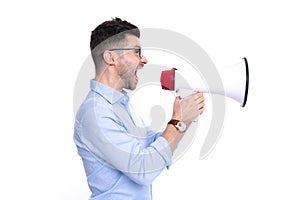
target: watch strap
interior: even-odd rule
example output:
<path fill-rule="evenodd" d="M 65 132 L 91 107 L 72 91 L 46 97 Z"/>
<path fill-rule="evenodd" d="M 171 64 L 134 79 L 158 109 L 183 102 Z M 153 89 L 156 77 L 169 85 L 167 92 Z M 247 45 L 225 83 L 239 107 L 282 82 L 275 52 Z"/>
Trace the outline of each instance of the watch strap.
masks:
<path fill-rule="evenodd" d="M 179 129 L 177 125 L 179 121 L 180 123 L 180 121 L 175 119 L 171 119 L 168 123 L 169 124 L 174 125 L 174 126 L 178 131 Z"/>

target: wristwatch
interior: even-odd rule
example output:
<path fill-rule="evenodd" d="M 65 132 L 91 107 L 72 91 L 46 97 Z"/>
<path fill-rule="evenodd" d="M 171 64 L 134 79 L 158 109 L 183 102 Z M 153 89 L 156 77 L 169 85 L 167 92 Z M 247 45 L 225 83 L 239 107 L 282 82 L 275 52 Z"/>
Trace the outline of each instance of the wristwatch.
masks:
<path fill-rule="evenodd" d="M 167 123 L 170 124 L 174 125 L 176 129 L 180 132 L 184 132 L 186 129 L 186 124 L 183 122 L 179 120 L 173 119 L 172 119 Z"/>

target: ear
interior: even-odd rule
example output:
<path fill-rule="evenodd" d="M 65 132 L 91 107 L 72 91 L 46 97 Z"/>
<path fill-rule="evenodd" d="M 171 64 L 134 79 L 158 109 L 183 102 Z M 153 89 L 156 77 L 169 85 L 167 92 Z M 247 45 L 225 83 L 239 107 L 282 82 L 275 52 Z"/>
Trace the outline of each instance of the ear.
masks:
<path fill-rule="evenodd" d="M 115 56 L 113 52 L 108 50 L 105 50 L 103 54 L 103 60 L 109 65 L 110 65 L 114 64 L 115 60 Z"/>

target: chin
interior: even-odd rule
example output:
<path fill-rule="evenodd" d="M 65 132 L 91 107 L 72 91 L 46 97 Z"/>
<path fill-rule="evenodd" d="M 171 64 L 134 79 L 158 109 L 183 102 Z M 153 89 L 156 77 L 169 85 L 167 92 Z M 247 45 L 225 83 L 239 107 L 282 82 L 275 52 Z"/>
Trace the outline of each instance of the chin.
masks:
<path fill-rule="evenodd" d="M 133 84 L 131 85 L 130 85 L 129 89 L 131 90 L 135 90 L 137 88 L 137 84 Z"/>
<path fill-rule="evenodd" d="M 135 90 L 136 88 L 136 86 L 132 86 L 134 87 L 130 87 L 130 90 Z"/>

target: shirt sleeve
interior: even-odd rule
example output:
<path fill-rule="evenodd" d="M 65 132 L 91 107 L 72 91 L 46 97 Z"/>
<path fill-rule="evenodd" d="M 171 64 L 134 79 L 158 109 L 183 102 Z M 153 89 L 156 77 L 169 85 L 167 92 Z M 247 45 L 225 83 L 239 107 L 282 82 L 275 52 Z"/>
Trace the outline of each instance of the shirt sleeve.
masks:
<path fill-rule="evenodd" d="M 79 135 L 82 141 L 95 156 L 103 160 L 113 167 L 121 171 L 136 183 L 143 185 L 148 185 L 152 183 L 154 179 L 158 176 L 165 167 L 171 165 L 172 152 L 168 143 L 161 135 L 161 133 L 154 135 L 153 142 L 148 145 L 144 145 L 141 138 L 138 139 L 128 132 L 120 120 L 113 115 L 113 113 L 108 112 L 99 116 L 98 114 L 92 111 L 86 114 L 86 116 L 82 118 Z"/>

